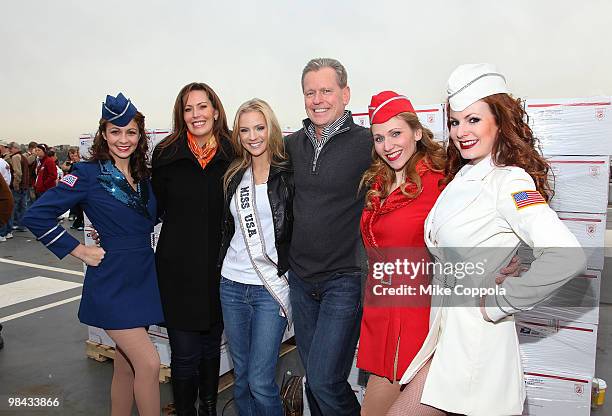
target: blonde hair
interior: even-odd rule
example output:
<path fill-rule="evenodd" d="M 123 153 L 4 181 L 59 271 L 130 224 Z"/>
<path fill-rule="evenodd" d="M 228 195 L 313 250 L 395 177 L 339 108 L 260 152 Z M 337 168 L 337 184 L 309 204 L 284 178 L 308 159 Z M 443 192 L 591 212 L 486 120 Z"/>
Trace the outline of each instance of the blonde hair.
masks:
<path fill-rule="evenodd" d="M 423 158 L 428 168 L 436 172 L 444 172 L 446 161 L 445 151 L 443 147 L 433 140 L 433 135 L 431 131 L 423 126 L 417 116 L 411 112 L 404 112 L 396 115 L 402 120 L 415 132 L 420 129 L 422 133 L 422 138 L 416 142 L 416 150 L 403 168 L 405 181 L 400 187 L 401 192 L 408 198 L 415 198 L 422 190 L 422 184 L 421 179 L 416 169 L 417 163 Z M 372 149 L 372 163 L 361 179 L 360 185 L 360 189 L 364 186 L 370 188 L 366 194 L 366 207 L 370 210 L 373 197 L 386 198 L 390 193 L 391 188 L 395 180 L 395 171 L 376 153 L 375 146 Z M 408 183 L 413 183 L 417 186 L 415 192 L 408 192 L 406 189 Z M 380 181 L 381 185 L 380 191 L 371 187 L 376 181 Z"/>
<path fill-rule="evenodd" d="M 273 111 L 267 102 L 258 98 L 254 98 L 243 103 L 238 109 L 235 116 L 230 141 L 235 154 L 235 158 L 230 165 L 224 176 L 223 181 L 224 190 L 226 193 L 230 182 L 236 173 L 251 166 L 251 155 L 241 144 L 239 132 L 239 120 L 241 115 L 248 112 L 258 112 L 262 114 L 266 122 L 268 134 L 268 147 L 271 165 L 280 165 L 287 161 L 287 157 L 284 146 L 284 141 L 279 123 Z"/>

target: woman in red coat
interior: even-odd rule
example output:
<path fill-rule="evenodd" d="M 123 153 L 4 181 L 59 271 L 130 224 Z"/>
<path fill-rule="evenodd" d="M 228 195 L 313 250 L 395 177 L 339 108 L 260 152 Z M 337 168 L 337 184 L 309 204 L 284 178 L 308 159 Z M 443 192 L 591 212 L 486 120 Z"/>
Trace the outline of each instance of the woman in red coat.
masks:
<path fill-rule="evenodd" d="M 57 169 L 54 160 L 47 155 L 48 147 L 44 144 L 40 144 L 36 146 L 35 152 L 40 162 L 37 171 L 35 186 L 35 190 L 37 197 L 41 195 L 48 190 L 57 185 Z"/>
<path fill-rule="evenodd" d="M 420 272 L 411 277 L 393 272 L 383 275 L 382 262 L 395 264 L 396 259 L 407 259 L 415 264 L 428 261 L 424 240 L 424 221 L 441 191 L 439 181 L 444 177 L 445 157 L 444 149 L 434 141 L 432 133 L 421 125 L 408 98 L 391 91 L 384 91 L 372 97 L 369 111 L 374 144 L 372 165 L 364 174 L 362 184 L 369 187 L 366 197 L 366 206 L 361 217 L 361 232 L 369 257 L 371 272 L 367 279 L 357 363 L 358 367 L 371 373 L 362 407 L 362 415 L 384 415 L 400 394 L 399 380 L 421 346 L 428 332 L 429 320 L 429 296 L 419 294 L 419 286 L 427 287 L 428 275 Z M 412 286 L 416 292 L 393 296 L 388 289 L 398 289 L 407 285 Z M 437 415 L 442 413 L 433 408 L 421 404 L 423 412 L 419 415 Z"/>

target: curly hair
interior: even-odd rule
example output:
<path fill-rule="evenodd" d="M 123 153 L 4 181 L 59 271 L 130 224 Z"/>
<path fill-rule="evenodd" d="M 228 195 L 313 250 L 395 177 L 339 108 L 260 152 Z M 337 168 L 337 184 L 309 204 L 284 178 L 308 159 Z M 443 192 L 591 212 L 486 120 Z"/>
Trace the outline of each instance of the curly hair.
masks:
<path fill-rule="evenodd" d="M 444 172 L 446 163 L 444 148 L 438 143 L 433 140 L 433 133 L 422 125 L 416 114 L 409 112 L 406 112 L 396 115 L 402 120 L 414 131 L 422 130 L 422 138 L 416 142 L 416 151 L 409 159 L 404 167 L 405 181 L 400 187 L 401 192 L 407 197 L 412 199 L 419 195 L 422 190 L 422 184 L 421 179 L 416 169 L 417 163 L 424 158 L 427 165 L 432 171 L 439 172 Z M 367 191 L 365 203 L 367 209 L 371 209 L 372 205 L 372 199 L 375 197 L 386 198 L 391 192 L 391 188 L 395 180 L 395 172 L 376 152 L 375 147 L 372 148 L 372 163 L 363 175 L 360 184 L 360 189 L 364 186 L 371 188 Z M 416 184 L 416 190 L 410 193 L 407 189 L 409 183 Z M 371 187 L 376 182 L 380 182 L 381 186 L 380 190 Z"/>
<path fill-rule="evenodd" d="M 130 173 L 134 181 L 137 182 L 150 177 L 150 170 L 147 163 L 148 153 L 148 145 L 149 139 L 145 130 L 145 118 L 142 113 L 137 112 L 133 119 L 136 123 L 139 131 L 139 140 L 136 148 L 130 159 L 129 163 Z M 104 119 L 100 119 L 99 123 L 99 127 L 95 135 L 94 141 L 89 152 L 90 156 L 86 160 L 113 160 L 111 153 L 110 155 L 108 144 L 103 135 L 106 131 L 107 126 L 111 123 Z"/>
<path fill-rule="evenodd" d="M 495 118 L 496 123 L 499 128 L 498 135 L 492 150 L 492 161 L 498 166 L 515 166 L 524 169 L 533 179 L 537 189 L 548 202 L 554 194 L 548 181 L 548 173 L 551 168 L 539 152 L 539 143 L 528 124 L 528 118 L 520 98 L 516 99 L 505 93 L 491 95 L 482 99 L 489 107 Z M 447 164 L 443 183 L 448 184 L 462 167 L 470 161 L 461 157 L 459 150 L 450 142 L 447 148 Z M 450 111 L 447 111 L 448 117 L 447 122 L 450 130 Z"/>

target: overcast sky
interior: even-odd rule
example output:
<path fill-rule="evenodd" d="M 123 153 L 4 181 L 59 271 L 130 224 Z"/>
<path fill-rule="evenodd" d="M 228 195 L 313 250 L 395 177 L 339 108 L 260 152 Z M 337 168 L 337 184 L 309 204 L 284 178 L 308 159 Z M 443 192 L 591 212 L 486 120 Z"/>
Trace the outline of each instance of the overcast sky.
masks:
<path fill-rule="evenodd" d="M 371 95 L 385 89 L 394 89 L 409 96 L 416 105 L 443 102 L 447 77 L 458 64 L 488 61 L 495 63 L 505 72 L 515 95 L 537 98 L 612 95 L 611 1 L 535 0 L 387 1 L 341 0 L 279 1 L 138 1 L 0 0 L 0 94 L 0 138 L 25 143 L 32 139 L 51 144 L 76 144 L 79 134 L 95 131 L 105 95 L 123 91 L 145 115 L 148 128 L 170 128 L 172 106 L 179 88 L 191 81 L 207 82 L 219 93 L 231 121 L 236 108 L 245 100 L 257 96 L 271 103 L 283 127 L 299 127 L 305 112 L 299 83 L 302 68 L 311 57 L 326 56 L 338 58 L 347 67 L 352 94 L 350 108 L 357 112 L 365 111 Z"/>

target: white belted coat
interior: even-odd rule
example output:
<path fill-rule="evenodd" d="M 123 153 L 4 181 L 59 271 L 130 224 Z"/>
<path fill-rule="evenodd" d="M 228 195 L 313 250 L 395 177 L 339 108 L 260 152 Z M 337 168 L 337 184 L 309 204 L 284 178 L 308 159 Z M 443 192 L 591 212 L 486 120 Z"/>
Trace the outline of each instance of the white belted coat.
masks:
<path fill-rule="evenodd" d="M 517 336 L 512 314 L 520 310 L 526 310 L 546 298 L 571 278 L 583 272 L 586 266 L 585 256 L 576 239 L 547 204 L 536 197 L 520 207 L 515 196 L 516 192 L 537 190 L 532 179 L 522 168 L 495 166 L 489 156 L 475 165 L 465 165 L 441 194 L 425 222 L 425 242 L 438 263 L 483 262 L 485 272 L 481 280 L 462 279 L 436 272 L 431 282 L 452 288 L 461 285 L 505 289 L 506 294 L 487 295 L 484 300 L 487 314 L 493 322 L 484 320 L 480 307 L 481 297 L 472 300 L 464 296 L 459 301 L 457 295 L 432 297 L 429 333 L 421 349 L 407 369 L 400 382 L 408 383 L 425 363 L 433 356 L 421 402 L 449 412 L 475 416 L 520 415 L 523 410 L 525 391 Z M 528 271 L 517 277 L 511 277 L 498 287 L 494 280 L 497 272 L 509 262 L 521 242 L 533 248 L 535 260 Z"/>

